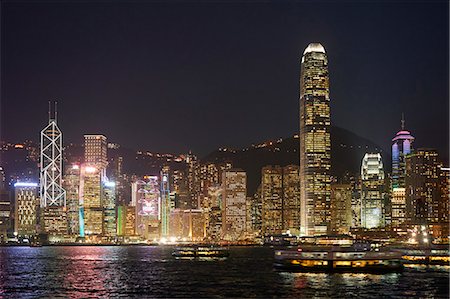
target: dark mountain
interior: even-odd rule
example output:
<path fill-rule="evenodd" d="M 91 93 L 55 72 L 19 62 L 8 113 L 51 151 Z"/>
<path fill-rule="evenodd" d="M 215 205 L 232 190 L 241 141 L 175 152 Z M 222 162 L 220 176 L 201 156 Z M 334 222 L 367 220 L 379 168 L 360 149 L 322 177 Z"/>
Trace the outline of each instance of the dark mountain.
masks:
<path fill-rule="evenodd" d="M 248 186 L 248 196 L 253 195 L 260 183 L 261 177 L 261 168 L 267 165 L 276 165 L 285 166 L 291 164 L 299 165 L 299 140 L 297 136 L 265 142 L 258 144 L 252 144 L 250 147 L 242 149 L 232 149 L 224 148 L 218 149 L 203 158 L 201 162 L 223 162 L 228 161 L 232 162 L 234 167 L 243 169 L 247 172 Z M 359 174 L 361 165 L 362 158 L 366 152 L 380 152 L 383 157 L 385 171 L 390 172 L 391 162 L 391 158 L 390 153 L 383 150 L 377 145 L 371 141 L 342 128 L 331 126 L 332 155 L 332 175 L 339 179 L 343 177 L 346 173 L 353 174 Z"/>

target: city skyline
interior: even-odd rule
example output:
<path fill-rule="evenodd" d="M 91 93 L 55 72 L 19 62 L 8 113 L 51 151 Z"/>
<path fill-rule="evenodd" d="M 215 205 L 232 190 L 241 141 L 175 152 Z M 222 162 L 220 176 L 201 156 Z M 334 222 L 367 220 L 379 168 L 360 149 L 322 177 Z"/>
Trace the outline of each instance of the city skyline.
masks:
<path fill-rule="evenodd" d="M 191 4 L 184 7 L 190 13 L 181 21 L 171 17 L 158 30 L 150 30 L 152 22 L 158 22 L 171 8 L 179 17 L 181 8 L 161 5 L 120 4 L 125 12 L 120 19 L 123 23 L 115 27 L 111 24 L 121 16 L 115 9 L 118 4 L 75 5 L 71 18 L 65 18 L 64 5 L 33 4 L 27 8 L 23 5 L 7 2 L 3 5 L 2 52 L 2 107 L 1 140 L 16 142 L 38 139 L 28 128 L 43 126 L 48 100 L 59 100 L 60 126 L 65 133 L 65 144 L 72 142 L 82 143 L 82 134 L 102 134 L 125 147 L 163 152 L 194 152 L 203 155 L 221 146 L 242 147 L 258 141 L 290 136 L 298 132 L 297 122 L 300 58 L 304 48 L 311 42 L 321 42 L 330 53 L 331 93 L 331 124 L 347 129 L 373 141 L 387 151 L 393 134 L 400 129 L 401 112 L 405 115 L 407 129 L 414 133 L 418 147 L 436 147 L 443 158 L 448 156 L 448 108 L 448 78 L 446 67 L 448 40 L 445 29 L 433 30 L 446 21 L 437 2 L 423 9 L 420 3 L 411 4 L 408 18 L 401 13 L 402 4 L 396 3 L 380 28 L 373 27 L 369 22 L 379 20 L 387 4 L 374 4 L 371 12 L 365 7 L 349 4 L 348 19 L 334 29 L 320 24 L 320 16 L 330 16 L 333 5 L 313 4 L 258 5 L 255 9 L 263 15 L 271 11 L 270 28 L 245 5 L 237 5 L 238 10 L 223 6 L 224 16 L 217 16 L 218 11 L 201 4 Z M 30 52 L 25 52 L 33 41 L 27 39 L 31 24 L 38 13 L 58 23 L 59 29 L 44 20 L 31 31 L 42 39 Z M 303 24 L 298 15 L 302 8 L 308 11 L 324 7 L 316 17 L 309 16 L 310 26 L 301 30 L 296 28 Z M 205 21 L 218 17 L 224 24 L 212 24 L 210 30 L 193 26 L 193 15 Z M 409 46 L 413 33 L 427 35 L 427 45 Z M 119 45 L 115 40 L 134 33 L 129 46 Z M 413 15 L 433 14 L 430 22 L 417 22 Z M 217 36 L 212 43 L 201 43 L 202 34 Z M 358 20 L 362 22 L 361 29 L 343 30 Z M 438 51 L 423 61 L 416 58 L 426 54 L 431 48 Z M 245 41 L 251 35 L 261 51 L 256 51 L 256 46 Z M 243 29 L 234 36 L 228 32 L 229 27 Z M 354 14 L 368 12 L 368 20 L 363 20 Z M 98 27 L 89 32 L 86 26 L 93 21 Z M 55 49 L 51 47 L 57 37 L 63 40 Z M 269 39 L 279 47 L 263 47 Z M 386 36 L 379 36 L 386 26 L 391 29 Z M 342 34 L 342 42 L 333 37 L 332 32 Z M 82 13 L 87 14 L 86 23 L 80 23 Z M 14 116 L 19 114 L 28 121 L 24 123 Z M 181 30 L 181 23 L 191 25 L 188 29 Z M 370 35 L 378 36 L 376 42 L 368 39 Z M 423 110 L 423 102 L 434 103 Z M 151 13 L 151 20 L 144 19 L 145 13 Z M 397 70 L 397 72 L 383 72 L 383 68 Z M 403 17 L 403 23 L 397 22 L 396 17 Z M 25 22 L 17 23 L 19 14 Z M 61 65 L 66 52 L 69 58 Z M 101 14 L 103 22 L 95 20 Z M 123 27 L 129 21 L 130 30 Z M 152 39 L 144 35 L 145 28 Z M 96 37 L 105 43 L 95 42 Z M 21 111 L 24 105 L 30 109 Z"/>

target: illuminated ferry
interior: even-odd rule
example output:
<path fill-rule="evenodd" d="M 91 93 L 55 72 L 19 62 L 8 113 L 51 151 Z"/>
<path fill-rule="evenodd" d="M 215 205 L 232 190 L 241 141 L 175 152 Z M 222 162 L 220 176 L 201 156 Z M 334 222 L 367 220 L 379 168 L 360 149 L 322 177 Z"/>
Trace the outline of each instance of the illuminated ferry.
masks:
<path fill-rule="evenodd" d="M 440 245 L 434 245 L 427 247 L 413 247 L 399 248 L 394 250 L 401 253 L 405 264 L 413 264 L 436 265 L 450 265 L 450 251 L 448 245 L 438 246 Z"/>
<path fill-rule="evenodd" d="M 207 257 L 229 257 L 229 251 L 226 247 L 206 246 L 187 246 L 185 247 L 178 247 L 172 252 L 172 256 L 179 258 L 188 257 L 186 258 Z"/>
<path fill-rule="evenodd" d="M 334 247 L 323 248 L 317 247 L 311 248 L 299 248 L 296 250 L 279 250 L 275 251 L 275 268 L 282 270 L 304 272 L 343 272 L 374 273 L 399 272 L 403 270 L 403 266 L 402 257 L 400 253 L 389 251 L 382 252 L 380 251 L 356 251 L 352 248 Z"/>

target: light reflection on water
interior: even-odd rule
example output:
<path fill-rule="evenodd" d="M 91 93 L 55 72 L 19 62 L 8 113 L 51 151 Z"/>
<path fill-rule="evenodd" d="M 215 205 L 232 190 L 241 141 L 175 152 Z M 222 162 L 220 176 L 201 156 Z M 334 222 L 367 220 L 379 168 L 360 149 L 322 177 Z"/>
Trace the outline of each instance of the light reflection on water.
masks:
<path fill-rule="evenodd" d="M 26 298 L 45 297 L 82 298 L 105 297 L 243 297 L 331 298 L 352 297 L 366 298 L 387 297 L 423 297 L 448 298 L 448 267 L 443 270 L 427 272 L 426 268 L 408 268 L 405 272 L 380 275 L 370 274 L 338 274 L 277 272 L 273 270 L 273 249 L 258 247 L 243 247 L 231 248 L 231 256 L 227 259 L 176 259 L 171 256 L 172 248 L 168 247 L 133 246 L 129 247 L 110 247 L 75 246 L 71 247 L 42 247 L 38 248 L 20 247 L 0 247 L 0 297 L 15 297 Z"/>

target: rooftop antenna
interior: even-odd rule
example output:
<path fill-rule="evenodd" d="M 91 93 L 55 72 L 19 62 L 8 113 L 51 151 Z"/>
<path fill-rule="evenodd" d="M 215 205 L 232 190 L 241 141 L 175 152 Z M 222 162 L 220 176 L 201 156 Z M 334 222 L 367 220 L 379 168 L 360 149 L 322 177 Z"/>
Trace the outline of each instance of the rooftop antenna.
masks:
<path fill-rule="evenodd" d="M 401 127 L 401 128 L 403 131 L 405 126 L 403 125 L 405 125 L 404 114 L 402 111 Z"/>
<path fill-rule="evenodd" d="M 57 101 L 55 101 L 55 109 L 54 116 L 56 122 L 57 120 Z"/>
<path fill-rule="evenodd" d="M 48 101 L 48 116 L 50 122 L 51 119 L 51 101 Z"/>

